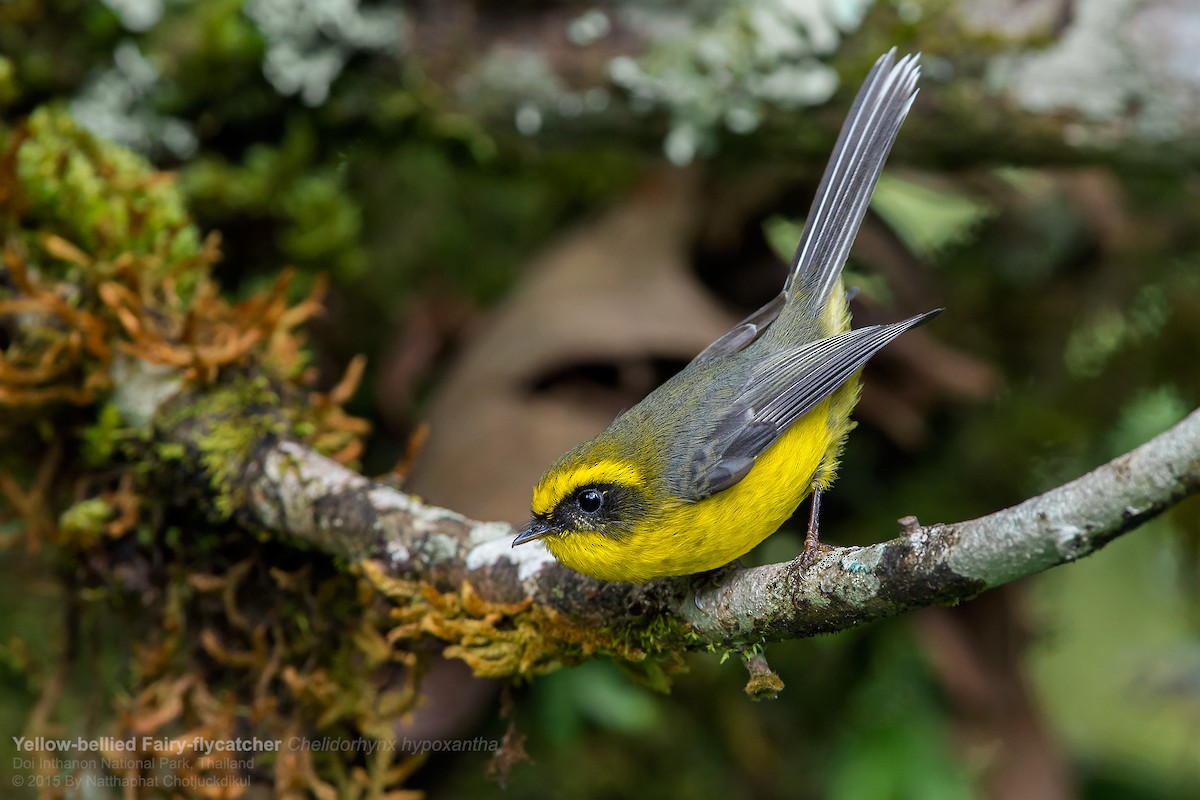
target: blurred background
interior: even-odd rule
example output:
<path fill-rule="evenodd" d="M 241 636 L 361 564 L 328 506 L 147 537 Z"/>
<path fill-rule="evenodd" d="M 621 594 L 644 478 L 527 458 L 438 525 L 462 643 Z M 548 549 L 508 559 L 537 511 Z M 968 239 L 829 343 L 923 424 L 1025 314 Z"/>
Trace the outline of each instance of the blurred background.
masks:
<path fill-rule="evenodd" d="M 9 129 L 42 105 L 64 108 L 85 127 L 171 171 L 200 227 L 222 233 L 221 283 L 235 299 L 271 285 L 285 266 L 297 269 L 296 298 L 327 275 L 326 313 L 310 326 L 323 385 L 331 387 L 358 353 L 369 363 L 350 410 L 374 423 L 360 467 L 373 476 L 402 465 L 408 490 L 476 518 L 522 521 L 534 481 L 557 454 L 599 429 L 779 289 L 824 163 L 859 82 L 882 51 L 923 51 L 923 84 L 846 269 L 860 326 L 945 305 L 942 317 L 896 342 L 871 364 L 838 482 L 823 504 L 823 538 L 840 545 L 889 539 L 905 514 L 927 523 L 977 517 L 1064 482 L 1163 431 L 1200 400 L 1200 8 L 1187 2 L 1103 0 L 552 2 L 289 0 L 0 1 L 0 122 Z M 787 687 L 775 702 L 748 701 L 740 664 L 695 654 L 664 696 L 601 659 L 515 688 L 511 716 L 531 758 L 507 775 L 506 796 L 737 798 L 1187 798 L 1200 796 L 1200 509 L 1194 499 L 1088 558 L 948 609 L 928 609 L 841 635 L 770 645 L 766 656 Z M 57 598 L 36 555 L 9 549 L 4 559 L 0 728 L 18 733 L 38 701 L 27 669 Z M 427 682 L 428 702 L 408 736 L 501 738 L 498 689 L 445 662 Z M 405 784 L 436 798 L 493 796 L 484 753 L 434 755 Z M 746 563 L 790 559 L 802 546 L 799 524 L 769 539 Z"/>

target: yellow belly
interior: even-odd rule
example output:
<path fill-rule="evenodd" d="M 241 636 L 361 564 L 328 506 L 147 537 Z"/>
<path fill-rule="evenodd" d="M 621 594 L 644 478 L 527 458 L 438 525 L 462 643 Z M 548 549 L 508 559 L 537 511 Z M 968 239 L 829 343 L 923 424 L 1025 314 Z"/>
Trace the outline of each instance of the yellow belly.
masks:
<path fill-rule="evenodd" d="M 604 580 L 640 582 L 656 577 L 691 574 L 721 567 L 746 553 L 779 528 L 810 493 L 815 477 L 823 487 L 831 480 L 840 443 L 850 425 L 845 419 L 830 421 L 831 400 L 826 400 L 790 427 L 776 442 L 759 457 L 748 475 L 732 487 L 696 503 L 674 501 L 655 516 L 653 526 L 621 540 L 594 532 L 579 532 L 546 538 L 546 545 L 561 562 L 576 570 Z"/>

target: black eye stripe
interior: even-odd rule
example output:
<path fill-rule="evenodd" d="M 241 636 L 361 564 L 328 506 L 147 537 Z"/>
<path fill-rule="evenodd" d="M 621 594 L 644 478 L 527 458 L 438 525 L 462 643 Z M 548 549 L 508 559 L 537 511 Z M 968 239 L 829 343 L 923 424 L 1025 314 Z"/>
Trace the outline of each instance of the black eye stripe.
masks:
<path fill-rule="evenodd" d="M 627 534 L 647 514 L 648 502 L 644 493 L 638 488 L 617 483 L 600 482 L 578 486 L 565 495 L 548 515 L 549 523 L 566 532 L 587 531 L 599 533 L 612 537 L 619 537 Z"/>

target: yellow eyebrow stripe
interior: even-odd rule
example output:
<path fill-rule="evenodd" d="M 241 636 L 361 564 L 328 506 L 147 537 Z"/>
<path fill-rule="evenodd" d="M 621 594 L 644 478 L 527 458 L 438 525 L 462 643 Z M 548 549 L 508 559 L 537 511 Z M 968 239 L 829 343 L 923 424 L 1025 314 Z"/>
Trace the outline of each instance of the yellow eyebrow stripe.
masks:
<path fill-rule="evenodd" d="M 610 459 L 604 459 L 594 463 L 567 470 L 552 470 L 535 489 L 531 506 L 534 514 L 549 514 L 564 499 L 580 487 L 595 484 L 618 484 L 639 489 L 645 489 L 645 480 L 641 472 L 629 462 Z"/>

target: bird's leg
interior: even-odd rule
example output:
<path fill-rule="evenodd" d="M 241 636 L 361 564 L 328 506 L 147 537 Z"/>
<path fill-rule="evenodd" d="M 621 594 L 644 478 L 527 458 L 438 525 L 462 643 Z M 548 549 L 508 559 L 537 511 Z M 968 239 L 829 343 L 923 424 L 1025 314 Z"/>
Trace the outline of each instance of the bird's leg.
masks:
<path fill-rule="evenodd" d="M 814 564 L 820 554 L 833 550 L 829 546 L 821 544 L 819 540 L 819 524 L 821 489 L 815 482 L 812 487 L 810 505 L 810 516 L 807 528 L 803 552 L 797 557 L 796 561 L 801 570 L 805 571 Z"/>

